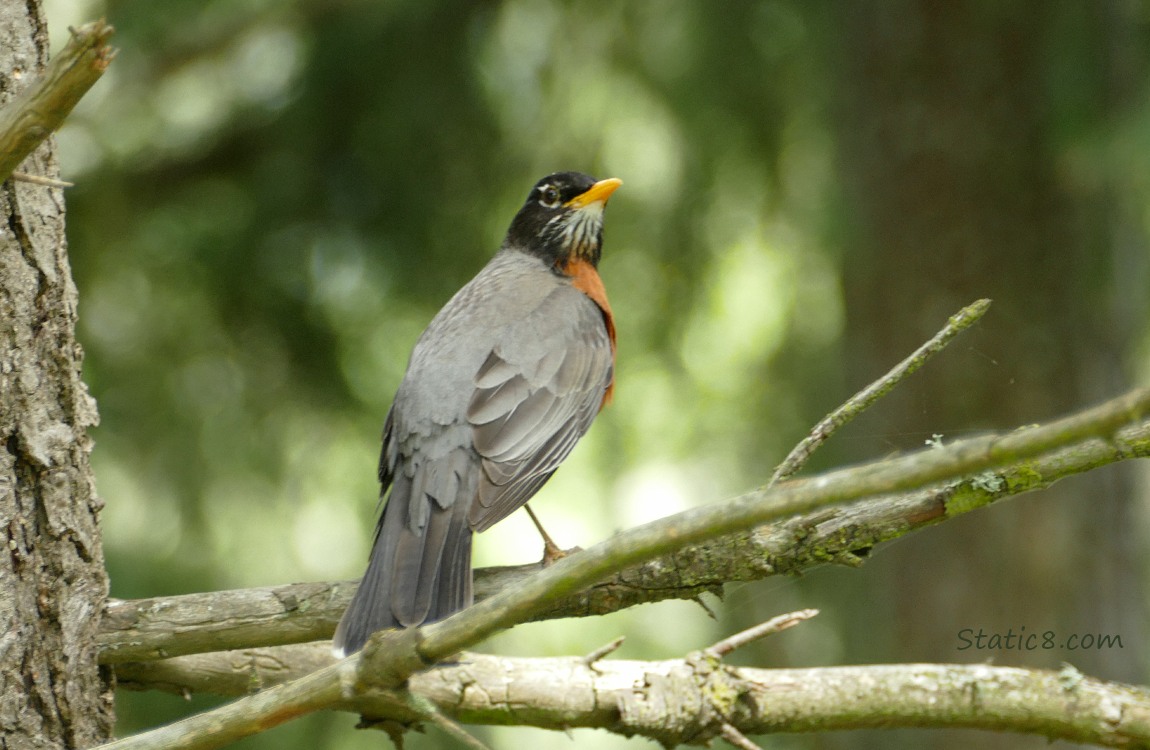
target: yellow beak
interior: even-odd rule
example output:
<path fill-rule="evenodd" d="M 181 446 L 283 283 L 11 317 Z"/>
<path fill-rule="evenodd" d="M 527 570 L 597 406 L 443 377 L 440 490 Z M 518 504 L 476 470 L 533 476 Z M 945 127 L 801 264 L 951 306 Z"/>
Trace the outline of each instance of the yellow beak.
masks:
<path fill-rule="evenodd" d="M 605 203 L 614 191 L 623 184 L 619 178 L 607 178 L 594 183 L 588 190 L 567 202 L 564 207 L 580 209 L 593 203 Z"/>

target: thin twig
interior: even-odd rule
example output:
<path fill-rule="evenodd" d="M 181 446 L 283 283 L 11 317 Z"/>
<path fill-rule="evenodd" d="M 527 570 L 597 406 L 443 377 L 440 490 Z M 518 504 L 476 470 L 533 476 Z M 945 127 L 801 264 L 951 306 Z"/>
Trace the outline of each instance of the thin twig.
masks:
<path fill-rule="evenodd" d="M 27 156 L 46 138 L 59 127 L 82 97 L 102 75 L 114 57 L 116 51 L 105 45 L 115 29 L 101 19 L 71 30 L 70 41 L 48 64 L 44 71 L 0 111 L 0 181 L 6 180 Z"/>
<path fill-rule="evenodd" d="M 11 174 L 12 179 L 17 181 L 49 187 L 62 188 L 67 188 L 74 187 L 74 183 L 49 177 L 48 177 L 16 171 Z"/>
<path fill-rule="evenodd" d="M 728 742 L 740 750 L 762 750 L 752 742 L 735 727 L 728 723 L 724 722 L 722 726 L 721 736 Z"/>
<path fill-rule="evenodd" d="M 819 614 L 819 610 L 811 608 L 797 611 L 777 616 L 755 626 L 747 629 L 720 641 L 705 650 L 704 653 L 717 658 L 721 658 L 741 647 L 772 634 L 788 629 Z"/>
<path fill-rule="evenodd" d="M 435 712 L 428 717 L 430 721 L 438 726 L 450 736 L 465 746 L 474 750 L 491 750 L 485 744 L 475 737 L 470 734 L 457 723 L 451 720 L 439 712 Z"/>
<path fill-rule="evenodd" d="M 944 348 L 955 337 L 978 321 L 989 309 L 992 300 L 982 298 L 964 308 L 949 319 L 945 327 L 908 357 L 881 377 L 853 396 L 846 402 L 822 419 L 776 468 L 766 487 L 768 488 L 798 472 L 818 448 L 836 432 L 851 421 Z"/>
<path fill-rule="evenodd" d="M 583 657 L 582 662 L 588 666 L 592 666 L 597 662 L 620 648 L 625 640 L 625 636 L 621 636 L 608 643 L 597 648 Z"/>
<path fill-rule="evenodd" d="M 715 611 L 702 599 L 701 595 L 691 597 L 690 600 L 697 604 L 711 620 L 717 621 L 718 617 Z"/>
<path fill-rule="evenodd" d="M 434 703 L 422 696 L 407 691 L 406 696 L 408 705 L 415 710 L 425 719 L 431 722 L 464 746 L 473 750 L 491 750 L 478 739 L 470 734 L 456 722 L 444 715 Z"/>

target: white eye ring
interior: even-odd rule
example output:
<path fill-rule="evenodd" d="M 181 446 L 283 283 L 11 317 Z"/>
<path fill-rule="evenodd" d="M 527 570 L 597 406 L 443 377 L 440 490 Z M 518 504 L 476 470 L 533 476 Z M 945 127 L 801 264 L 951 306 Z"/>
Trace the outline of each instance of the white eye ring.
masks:
<path fill-rule="evenodd" d="M 547 208 L 554 208 L 559 206 L 561 201 L 561 197 L 558 189 L 551 185 L 544 185 L 539 188 L 541 196 L 539 204 Z"/>

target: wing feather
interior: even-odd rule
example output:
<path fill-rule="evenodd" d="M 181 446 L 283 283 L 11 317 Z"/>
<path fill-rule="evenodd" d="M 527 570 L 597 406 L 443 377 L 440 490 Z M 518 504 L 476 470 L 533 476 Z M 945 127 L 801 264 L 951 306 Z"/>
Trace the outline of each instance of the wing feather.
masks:
<path fill-rule="evenodd" d="M 476 503 L 471 508 L 470 522 L 476 530 L 484 530 L 524 504 L 544 484 L 586 431 L 601 406 L 613 374 L 613 349 L 602 311 L 588 297 L 569 287 L 563 287 L 540 307 L 535 318 L 522 321 L 522 325 L 530 327 L 533 335 L 519 337 L 515 327 L 491 351 L 476 377 L 476 388 L 467 410 L 475 448 L 483 461 Z M 531 341 L 531 345 L 516 347 L 516 341 Z"/>

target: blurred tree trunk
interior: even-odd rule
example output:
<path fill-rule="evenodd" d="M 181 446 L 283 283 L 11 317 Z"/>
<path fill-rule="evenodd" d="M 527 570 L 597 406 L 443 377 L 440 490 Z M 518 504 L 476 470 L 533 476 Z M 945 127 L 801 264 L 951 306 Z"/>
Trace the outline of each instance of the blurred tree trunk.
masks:
<path fill-rule="evenodd" d="M 1117 319 L 1126 306 L 1116 299 L 1114 233 L 1119 222 L 1105 180 L 1082 180 L 1064 148 L 1111 117 L 1122 96 L 1110 69 L 1122 40 L 1117 4 L 900 1 L 851 5 L 841 20 L 840 136 L 845 200 L 853 214 L 844 242 L 850 382 L 864 383 L 926 339 L 946 316 L 979 296 L 996 302 L 977 332 L 933 363 L 868 416 L 860 431 L 903 449 L 920 447 L 924 436 L 1036 422 L 1123 388 L 1122 359 L 1136 321 Z M 874 576 L 851 576 L 851 585 L 871 584 L 854 625 L 847 661 L 952 661 L 1058 667 L 1064 661 L 1101 678 L 1146 683 L 1143 569 L 1134 550 L 1142 543 L 1129 472 L 1113 468 L 973 517 L 891 547 Z M 1122 636 L 1123 650 L 958 652 L 957 632 L 965 626 L 1003 633 L 1054 631 L 1059 640 L 1071 634 L 1108 633 Z M 979 737 L 994 747 L 1045 747 L 1043 739 L 1010 737 Z M 969 732 L 928 736 L 931 747 L 968 747 Z M 894 748 L 895 737 L 884 733 L 877 745 Z"/>
<path fill-rule="evenodd" d="M 0 442 L 0 538 L 8 554 L 0 556 L 0 633 L 0 743 L 5 748 L 80 748 L 97 744 L 110 736 L 113 713 L 111 687 L 97 666 L 95 636 L 108 587 L 97 519 L 99 508 L 89 462 L 90 442 L 85 430 L 96 422 L 96 408 L 80 378 L 81 352 L 74 335 L 77 296 L 66 255 L 63 199 L 60 190 L 9 180 L 0 185 L 0 210 L 5 220 L 0 227 Z M 0 2 L 0 106 L 7 103 L 43 66 L 48 56 L 48 34 L 39 2 Z M 52 143 L 45 143 L 24 163 L 22 171 L 55 178 L 58 171 Z"/>

